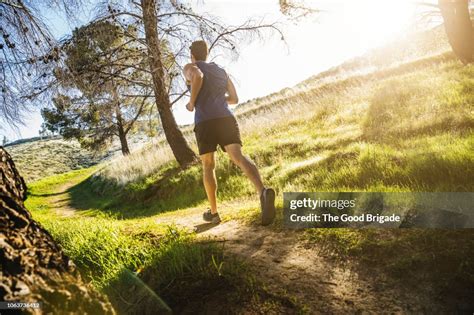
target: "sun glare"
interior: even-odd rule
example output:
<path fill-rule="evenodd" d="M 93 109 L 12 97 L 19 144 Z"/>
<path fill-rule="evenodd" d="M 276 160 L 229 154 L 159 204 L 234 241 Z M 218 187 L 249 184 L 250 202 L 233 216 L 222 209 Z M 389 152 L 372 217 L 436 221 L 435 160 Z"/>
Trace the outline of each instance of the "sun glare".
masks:
<path fill-rule="evenodd" d="M 242 46 L 240 57 L 234 62 L 225 57 L 215 59 L 218 63 L 224 66 L 235 78 L 240 97 L 243 101 L 259 96 L 263 96 L 294 85 L 309 77 L 356 56 L 361 55 L 373 48 L 384 45 L 404 33 L 409 32 L 416 6 L 412 0 L 335 0 L 316 0 L 307 2 L 311 7 L 322 10 L 322 13 L 299 20 L 296 24 L 290 23 L 283 28 L 288 46 L 288 51 L 279 39 L 270 37 L 264 44 L 257 42 Z M 245 5 L 235 1 L 209 1 L 205 11 L 211 12 L 230 23 L 237 24 L 241 23 L 251 15 L 277 19 L 281 17 L 277 0 L 260 0 L 258 1 L 244 1 Z M 193 115 L 186 111 L 183 106 L 176 106 L 174 113 L 180 123 L 192 123 Z M 273 75 L 277 64 L 279 76 Z"/>
<path fill-rule="evenodd" d="M 348 0 L 341 2 L 336 2 L 327 14 L 324 20 L 331 20 L 335 26 L 334 33 L 345 32 L 355 41 L 357 41 L 356 45 L 360 50 L 364 50 L 387 43 L 403 31 L 407 31 L 408 27 L 413 20 L 415 5 L 412 1 L 403 0 L 399 1 L 383 0 L 364 0 L 354 1 Z M 318 28 L 318 23 L 313 26 Z"/>

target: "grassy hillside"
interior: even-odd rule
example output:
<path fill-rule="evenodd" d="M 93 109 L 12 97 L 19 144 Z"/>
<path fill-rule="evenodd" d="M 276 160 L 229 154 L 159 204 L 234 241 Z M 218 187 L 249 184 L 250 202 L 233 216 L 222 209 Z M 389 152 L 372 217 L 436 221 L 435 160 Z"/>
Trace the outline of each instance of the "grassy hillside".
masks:
<path fill-rule="evenodd" d="M 464 67 L 448 53 L 370 74 L 357 76 L 316 87 L 271 104 L 263 110 L 239 117 L 245 150 L 261 169 L 265 182 L 277 190 L 280 208 L 282 191 L 474 191 L 474 136 L 474 66 Z M 197 165 L 184 170 L 178 168 L 166 146 L 159 144 L 137 151 L 129 157 L 116 159 L 99 170 L 85 170 L 82 178 L 68 190 L 71 205 L 83 216 L 79 225 L 76 217 L 59 219 L 40 204 L 41 197 L 52 184 L 44 181 L 34 185 L 29 206 L 36 218 L 46 226 L 92 279 L 105 288 L 112 284 L 122 269 L 165 268 L 161 263 L 151 263 L 156 255 L 172 255 L 173 264 L 198 267 L 185 271 L 169 270 L 172 276 L 178 271 L 181 285 L 162 292 L 160 281 L 169 284 L 169 280 L 151 278 L 149 273 L 141 274 L 142 279 L 155 290 L 165 295 L 189 284 L 189 274 L 197 275 L 199 283 L 214 283 L 216 274 L 208 275 L 200 265 L 219 267 L 222 262 L 228 268 L 225 272 L 238 288 L 243 288 L 250 275 L 233 270 L 241 263 L 228 261 L 218 249 L 207 249 L 197 245 L 192 236 L 184 236 L 187 250 L 176 253 L 165 253 L 152 242 L 169 244 L 166 228 L 156 224 L 156 218 L 165 215 L 184 216 L 191 206 L 203 210 L 207 205 L 201 182 L 201 168 Z M 356 261 L 362 273 L 374 268 L 400 285 L 431 286 L 443 303 L 454 304 L 453 299 L 466 300 L 474 285 L 472 269 L 474 253 L 472 231 L 400 230 L 348 230 L 316 229 L 301 232 L 300 237 L 326 255 L 342 263 L 350 259 Z M 223 152 L 218 153 L 219 200 L 232 203 L 232 211 L 222 210 L 225 221 L 236 219 L 254 223 L 260 215 L 251 185 L 229 161 Z M 254 295 L 268 297 L 260 285 L 249 295 L 241 295 L 233 301 L 238 305 Z M 269 304 L 282 306 L 280 297 L 270 298 Z M 280 229 L 281 216 L 272 228 Z M 65 180 L 56 177 L 51 181 L 61 183 Z M 199 256 L 188 257 L 187 249 Z M 182 292 L 186 300 L 192 292 Z M 298 304 L 292 304 L 292 310 L 299 309 Z M 211 292 L 216 288 L 204 287 Z"/>
<path fill-rule="evenodd" d="M 91 152 L 80 147 L 79 143 L 75 141 L 65 141 L 61 139 L 46 139 L 44 140 L 39 140 L 8 146 L 7 149 L 12 156 L 21 174 L 27 182 L 31 182 L 49 176 L 63 173 L 82 168 L 86 168 L 96 164 L 105 158 L 105 154 L 97 154 L 95 155 Z"/>
<path fill-rule="evenodd" d="M 211 312 L 223 312 L 256 314 L 279 313 L 301 313 L 305 308 L 282 292 L 278 294 L 267 289 L 245 263 L 224 253 L 223 247 L 219 243 L 199 240 L 196 235 L 174 225 L 158 224 L 153 216 L 141 219 L 119 220 L 104 213 L 97 202 L 95 208 L 80 210 L 87 202 L 73 201 L 74 209 L 66 208 L 63 204 L 72 190 L 81 189 L 80 183 L 96 171 L 96 168 L 89 168 L 49 177 L 36 182 L 29 186 L 29 196 L 26 202 L 27 208 L 31 210 L 35 219 L 43 224 L 78 266 L 86 280 L 91 281 L 93 285 L 107 294 L 119 314 L 149 314 L 150 310 L 159 314 L 167 314 L 168 306 L 178 313 L 193 313 L 205 303 Z"/>
<path fill-rule="evenodd" d="M 343 77 L 330 75 L 314 83 L 307 83 L 253 102 L 238 112 L 245 152 L 256 162 L 266 183 L 277 190 L 277 204 L 281 210 L 283 191 L 474 191 L 474 66 L 462 66 L 449 52 L 374 71 L 355 72 Z M 215 309 L 224 311 L 221 305 L 229 305 L 238 313 L 310 313 L 303 302 L 285 293 L 289 286 L 280 291 L 268 288 L 259 278 L 260 272 L 248 267 L 251 263 L 228 254 L 217 241 L 199 239 L 196 234 L 162 222 L 168 217 L 174 221 L 207 208 L 199 164 L 181 171 L 162 139 L 124 158 L 120 157 L 96 167 L 48 178 L 31 185 L 27 205 L 37 220 L 44 224 L 91 281 L 110 295 L 116 307 L 140 312 L 140 305 L 160 304 L 156 296 L 136 294 L 147 303 L 129 301 L 126 293 L 132 277 L 135 288 L 147 287 L 164 299 L 177 313 L 198 309 L 204 295 Z M 445 309 L 423 308 L 426 312 L 433 310 L 458 311 L 471 306 L 474 289 L 474 239 L 472 230 L 385 230 L 312 229 L 296 232 L 293 236 L 309 250 L 320 253 L 338 265 L 354 270 L 356 274 L 386 277 L 391 285 L 410 288 L 414 295 L 427 289 Z M 259 208 L 251 184 L 221 151 L 217 155 L 218 198 L 224 204 L 221 211 L 224 222 L 237 221 L 244 225 L 251 225 L 259 219 Z M 267 232 L 282 231 L 282 219 L 280 214 Z M 192 131 L 188 127 L 184 132 L 195 148 Z M 418 313 L 407 305 L 398 311 Z M 260 242 L 245 234 L 244 240 Z"/>
<path fill-rule="evenodd" d="M 473 180 L 472 131 L 473 125 L 473 67 L 462 67 L 448 54 L 419 61 L 367 75 L 357 76 L 318 87 L 275 102 L 251 115 L 239 116 L 245 150 L 259 165 L 267 182 L 281 191 L 360 190 L 446 191 L 473 191 Z M 204 201 L 204 195 L 200 188 L 199 165 L 173 176 L 174 163 L 166 146 L 158 146 L 134 153 L 131 157 L 114 161 L 90 181 L 95 191 L 102 194 L 113 193 L 135 200 L 146 200 L 150 207 L 170 210 L 170 202 L 183 199 L 182 206 L 197 204 Z M 220 199 L 249 196 L 253 193 L 251 186 L 229 162 L 223 154 L 219 154 Z"/>
<path fill-rule="evenodd" d="M 90 167 L 106 160 L 109 158 L 120 154 L 120 147 L 116 140 L 112 145 L 105 150 L 100 152 L 95 152 L 82 148 L 77 140 L 64 140 L 57 136 L 52 138 L 44 139 L 35 138 L 18 140 L 11 144 L 7 145 L 6 149 L 12 156 L 21 174 L 27 182 L 32 182 L 53 175 L 65 173 L 74 170 Z M 129 144 L 131 148 L 141 147 L 144 143 L 150 140 L 142 129 L 137 133 L 129 136 Z M 145 127 L 139 126 L 143 129 Z"/>
<path fill-rule="evenodd" d="M 388 44 L 371 50 L 360 56 L 355 57 L 336 66 L 315 75 L 299 83 L 295 86 L 286 88 L 282 90 L 263 97 L 253 99 L 239 105 L 236 109 L 236 113 L 240 115 L 245 115 L 256 111 L 260 108 L 264 108 L 280 100 L 283 101 L 287 98 L 299 93 L 303 93 L 310 89 L 337 81 L 341 81 L 354 76 L 359 76 L 376 71 L 384 70 L 402 65 L 416 60 L 436 56 L 451 49 L 450 48 L 443 26 L 421 32 L 408 33 L 399 38 L 394 39 Z"/>

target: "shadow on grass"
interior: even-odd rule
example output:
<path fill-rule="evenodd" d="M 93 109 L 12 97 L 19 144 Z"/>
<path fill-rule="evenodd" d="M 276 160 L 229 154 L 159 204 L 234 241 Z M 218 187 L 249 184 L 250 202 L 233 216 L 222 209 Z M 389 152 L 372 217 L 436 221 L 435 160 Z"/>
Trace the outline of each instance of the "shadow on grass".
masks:
<path fill-rule="evenodd" d="M 205 197 L 205 193 L 201 185 L 197 186 L 197 179 L 193 176 L 179 168 L 174 168 L 165 172 L 159 180 L 143 190 L 134 190 L 129 188 L 119 187 L 108 189 L 102 194 L 97 193 L 97 185 L 108 185 L 104 182 L 98 183 L 97 179 L 91 176 L 75 186 L 67 190 L 71 198 L 71 206 L 76 210 L 100 212 L 110 215 L 119 219 L 128 219 L 152 216 L 161 213 L 191 207 L 196 205 L 203 201 Z"/>
<path fill-rule="evenodd" d="M 28 196 L 39 197 L 50 197 L 55 196 L 62 195 L 66 192 L 62 191 L 54 193 L 32 193 L 28 191 L 28 193 L 27 191 Z"/>
<path fill-rule="evenodd" d="M 127 269 L 123 269 L 117 276 L 104 290 L 118 314 L 144 314 L 142 315 L 153 314 L 172 314 L 172 311 L 166 303 L 145 283 L 133 272 Z"/>
<path fill-rule="evenodd" d="M 120 219 L 125 219 L 147 217 L 161 213 L 194 207 L 206 201 L 206 194 L 202 182 L 202 170 L 200 165 L 193 165 L 186 169 L 182 169 L 178 167 L 171 167 L 138 183 L 134 182 L 124 186 L 120 186 L 105 178 L 96 176 L 89 177 L 67 191 L 71 197 L 71 206 L 80 211 L 102 212 Z M 225 157 L 219 161 L 217 170 L 219 183 L 224 188 L 220 190 L 220 202 L 238 197 L 248 192 L 244 177 L 239 168 L 235 166 Z"/>
<path fill-rule="evenodd" d="M 398 128 L 396 124 L 390 125 L 385 125 L 381 124 L 376 127 L 365 125 L 363 129 L 363 135 L 360 139 L 375 143 L 390 143 L 400 139 L 408 140 L 409 139 L 415 139 L 424 136 L 434 136 L 443 134 L 450 131 L 460 136 L 468 136 L 474 128 L 474 120 L 468 118 L 446 117 L 441 120 L 429 123 L 419 126 L 402 129 Z"/>
<path fill-rule="evenodd" d="M 199 234 L 209 230 L 217 226 L 218 226 L 218 224 L 210 223 L 204 223 L 196 225 L 195 224 L 194 229 L 195 233 Z"/>

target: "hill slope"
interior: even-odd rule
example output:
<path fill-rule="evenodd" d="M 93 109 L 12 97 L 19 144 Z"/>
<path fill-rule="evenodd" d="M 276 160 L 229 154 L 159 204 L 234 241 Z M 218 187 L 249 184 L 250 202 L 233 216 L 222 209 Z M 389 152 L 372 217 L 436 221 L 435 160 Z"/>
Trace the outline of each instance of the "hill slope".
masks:
<path fill-rule="evenodd" d="M 47 139 L 43 140 L 38 140 L 9 146 L 6 148 L 14 160 L 20 172 L 27 182 L 31 182 L 52 175 L 64 173 L 73 170 L 92 166 L 103 160 L 106 155 L 102 154 L 95 155 L 91 152 L 81 148 L 78 142 L 74 141 L 65 141 L 61 139 Z"/>
<path fill-rule="evenodd" d="M 93 152 L 80 146 L 79 142 L 75 140 L 65 140 L 58 136 L 44 139 L 36 138 L 19 140 L 7 145 L 6 149 L 12 156 L 21 174 L 27 182 L 32 182 L 48 176 L 65 173 L 74 170 L 90 167 L 120 154 L 120 146 L 118 141 L 114 141 L 110 146 L 103 151 L 99 152 Z M 132 150 L 151 140 L 142 129 L 140 131 L 129 136 L 129 145 Z"/>
<path fill-rule="evenodd" d="M 464 191 L 472 191 L 472 184 L 461 163 L 471 163 L 471 156 L 468 149 L 472 142 L 470 132 L 473 125 L 472 108 L 472 68 L 460 66 L 451 54 L 445 54 L 365 75 L 359 75 L 296 93 L 284 98 L 275 100 L 262 108 L 238 116 L 243 136 L 245 149 L 263 169 L 263 173 L 274 186 L 283 190 L 354 189 L 369 189 L 377 185 L 380 189 L 429 190 L 453 189 Z M 159 144 L 153 148 L 135 152 L 130 158 L 118 159 L 97 176 L 98 181 L 103 181 L 102 190 L 107 190 L 106 186 L 111 185 L 110 190 L 117 191 L 115 185 L 152 194 L 156 193 L 152 187 L 166 169 L 173 166 L 172 157 L 167 146 Z M 225 171 L 221 187 L 226 188 L 226 180 L 233 184 L 234 195 L 242 193 L 249 194 L 252 190 L 249 185 L 234 187 L 239 177 L 223 155 L 218 155 Z M 184 193 L 200 184 L 199 175 L 190 173 L 189 177 L 178 179 L 171 191 Z M 409 172 L 426 172 L 426 174 L 411 174 Z M 411 176 L 423 176 L 416 180 Z M 162 196 L 170 196 L 168 190 Z M 304 174 L 304 180 L 300 178 L 299 174 Z M 447 154 L 439 155 L 440 150 Z"/>
<path fill-rule="evenodd" d="M 124 313 L 142 313 L 164 300 L 176 313 L 216 311 L 252 314 L 283 313 L 287 314 L 316 313 L 472 313 L 474 288 L 474 239 L 472 230 L 372 229 L 316 229 L 289 231 L 282 227 L 282 191 L 474 191 L 474 163 L 474 66 L 463 67 L 449 52 L 368 71 L 355 71 L 341 77 L 338 71 L 250 103 L 238 110 L 245 152 L 258 164 L 266 183 L 277 190 L 278 217 L 271 227 L 259 227 L 259 203 L 249 182 L 221 151 L 217 155 L 217 175 L 219 182 L 219 210 L 225 222 L 218 226 L 202 223 L 200 215 L 207 206 L 199 164 L 184 170 L 178 168 L 164 140 L 135 151 L 130 157 L 114 159 L 98 168 L 86 169 L 44 179 L 31 185 L 28 206 L 35 218 L 43 224 L 92 283 L 107 293 L 117 310 Z M 188 138 L 194 139 L 189 126 L 185 131 Z"/>
<path fill-rule="evenodd" d="M 50 178 L 33 185 L 29 207 L 37 219 L 44 224 L 89 277 L 106 290 L 120 285 L 124 268 L 138 273 L 140 281 L 157 293 L 177 312 L 212 306 L 218 309 L 224 299 L 238 313 L 274 312 L 279 313 L 313 313 L 322 309 L 331 312 L 386 312 L 419 313 L 472 311 L 474 240 L 472 230 L 439 230 L 399 229 L 387 230 L 311 229 L 291 233 L 282 228 L 281 214 L 269 229 L 258 226 L 259 206 L 250 183 L 221 151 L 217 155 L 220 211 L 225 222 L 217 227 L 202 223 L 200 213 L 208 206 L 201 182 L 201 167 L 197 165 L 184 170 L 179 169 L 165 145 L 160 143 L 127 157 L 114 160 L 99 171 L 92 169 Z M 278 210 L 282 205 L 281 193 L 285 191 L 474 191 L 474 135 L 474 66 L 463 67 L 452 55 L 447 53 L 367 74 L 358 75 L 305 90 L 268 103 L 269 105 L 239 117 L 245 151 L 257 162 L 266 183 L 278 191 Z M 121 290 L 111 291 L 110 296 L 118 310 L 124 306 Z M 292 270 L 303 264 L 311 273 L 299 270 L 300 279 Z M 125 305 L 143 305 L 129 302 Z"/>

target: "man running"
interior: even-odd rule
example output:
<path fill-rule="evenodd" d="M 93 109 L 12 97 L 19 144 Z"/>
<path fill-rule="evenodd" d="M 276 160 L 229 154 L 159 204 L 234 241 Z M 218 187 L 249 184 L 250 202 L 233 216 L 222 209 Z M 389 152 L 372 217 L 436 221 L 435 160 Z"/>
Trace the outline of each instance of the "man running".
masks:
<path fill-rule="evenodd" d="M 215 154 L 218 144 L 228 154 L 233 163 L 237 165 L 250 180 L 253 184 L 260 198 L 262 214 L 262 224 L 267 225 L 273 222 L 275 215 L 275 191 L 270 188 L 265 188 L 258 170 L 254 163 L 247 157 L 242 154 L 241 149 L 242 144 L 238 124 L 227 104 L 238 104 L 238 97 L 235 87 L 225 70 L 212 62 L 206 62 L 208 54 L 208 48 L 205 41 L 200 40 L 192 43 L 191 48 L 191 62 L 184 67 L 184 75 L 191 94 L 189 102 L 185 107 L 190 111 L 195 111 L 195 133 L 203 168 L 203 181 L 206 193 L 211 207 L 203 215 L 203 220 L 216 224 L 220 222 L 217 206 L 217 183 L 215 175 Z"/>

